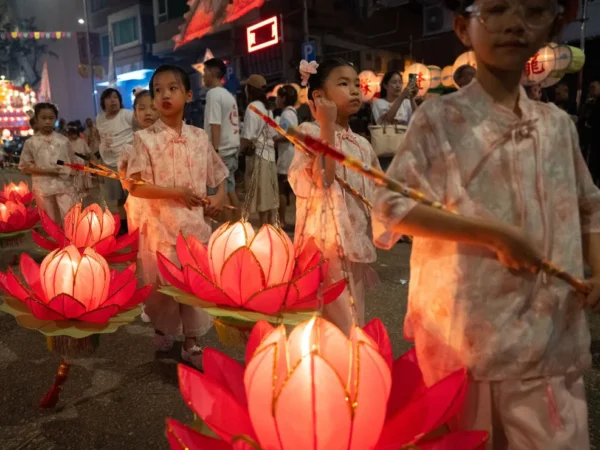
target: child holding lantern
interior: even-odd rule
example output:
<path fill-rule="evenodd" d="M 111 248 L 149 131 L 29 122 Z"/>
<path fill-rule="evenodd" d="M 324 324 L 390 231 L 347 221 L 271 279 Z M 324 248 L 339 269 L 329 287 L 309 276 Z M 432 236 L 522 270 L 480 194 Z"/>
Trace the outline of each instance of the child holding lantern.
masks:
<path fill-rule="evenodd" d="M 375 208 L 374 235 L 379 246 L 389 248 L 404 234 L 414 236 L 408 312 L 404 328 L 407 338 L 414 340 L 420 367 L 429 385 L 466 366 L 473 376 L 464 409 L 454 427 L 490 431 L 489 450 L 589 450 L 588 424 L 582 371 L 591 366 L 590 336 L 582 304 L 599 309 L 600 292 L 600 191 L 595 187 L 580 152 L 576 129 L 569 116 L 554 106 L 530 100 L 519 83 L 526 63 L 560 28 L 568 2 L 552 0 L 479 0 L 446 2 L 457 12 L 454 24 L 458 37 L 475 51 L 478 69 L 475 80 L 458 92 L 424 104 L 416 114 L 389 170 L 390 176 L 462 215 L 455 215 L 426 206 L 384 189 L 378 192 Z M 587 282 L 591 295 L 580 299 L 570 286 L 539 272 L 542 260 L 550 260 L 576 276 L 584 276 L 584 257 L 593 270 L 593 278 Z"/>
<path fill-rule="evenodd" d="M 335 179 L 336 175 L 342 178 L 367 199 L 372 200 L 375 184 L 371 181 L 331 160 L 307 155 L 297 150 L 288 172 L 290 184 L 297 198 L 296 244 L 300 245 L 312 236 L 330 263 L 326 281 L 335 282 L 349 275 L 349 285 L 338 299 L 324 308 L 324 316 L 348 335 L 353 321 L 353 300 L 356 313 L 357 325 L 364 326 L 364 321 L 366 289 L 377 281 L 375 271 L 368 265 L 376 261 L 376 253 L 372 240 L 369 209 L 359 199 L 347 193 Z M 356 69 L 349 63 L 338 58 L 325 61 L 321 64 L 302 62 L 300 68 L 304 86 L 308 85 L 309 103 L 315 122 L 299 125 L 302 131 L 329 143 L 346 153 L 378 168 L 379 162 L 369 142 L 348 128 L 349 118 L 361 108 L 362 103 L 359 78 Z"/>
<path fill-rule="evenodd" d="M 69 143 L 66 137 L 54 131 L 54 127 L 58 114 L 58 109 L 53 103 L 37 103 L 34 108 L 34 116 L 37 129 L 36 133 L 25 141 L 18 168 L 24 173 L 32 175 L 32 188 L 37 206 L 43 210 L 55 222 L 60 224 L 68 211 L 76 202 L 75 195 L 74 180 L 70 169 L 56 165 L 58 160 L 71 162 Z"/>
<path fill-rule="evenodd" d="M 184 105 L 192 99 L 189 75 L 178 66 L 163 65 L 156 70 L 150 81 L 150 94 L 161 118 L 146 129 L 136 132 L 133 149 L 127 163 L 127 175 L 135 179 L 146 181 L 152 185 L 131 185 L 130 194 L 144 200 L 143 213 L 139 219 L 141 272 L 144 283 L 162 284 L 157 268 L 157 252 L 161 253 L 177 264 L 175 248 L 178 234 L 193 235 L 206 244 L 211 234 L 211 226 L 204 220 L 204 215 L 213 217 L 219 215 L 225 200 L 225 180 L 229 172 L 209 142 L 206 133 L 202 130 L 183 123 Z M 155 346 L 157 350 L 168 351 L 173 344 L 173 335 L 183 335 L 182 359 L 196 366 L 201 367 L 202 351 L 196 340 L 208 331 L 212 324 L 211 317 L 200 309 L 178 303 L 169 296 L 154 292 L 145 302 L 145 309 L 155 328 Z M 207 197 L 207 186 L 217 188 L 217 194 Z M 203 208 L 202 203 L 205 198 L 211 203 Z"/>

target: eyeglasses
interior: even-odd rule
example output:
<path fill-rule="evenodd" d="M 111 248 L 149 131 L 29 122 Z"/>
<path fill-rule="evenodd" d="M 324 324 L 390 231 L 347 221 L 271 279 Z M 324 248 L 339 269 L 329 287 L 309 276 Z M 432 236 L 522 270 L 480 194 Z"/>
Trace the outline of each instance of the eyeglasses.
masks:
<path fill-rule="evenodd" d="M 530 29 L 539 29 L 551 25 L 558 15 L 564 12 L 564 8 L 558 5 L 557 0 L 483 0 L 466 8 L 465 12 L 475 17 L 491 32 L 499 32 L 504 30 L 507 26 L 513 22 L 515 14 L 519 16 L 524 26 Z"/>

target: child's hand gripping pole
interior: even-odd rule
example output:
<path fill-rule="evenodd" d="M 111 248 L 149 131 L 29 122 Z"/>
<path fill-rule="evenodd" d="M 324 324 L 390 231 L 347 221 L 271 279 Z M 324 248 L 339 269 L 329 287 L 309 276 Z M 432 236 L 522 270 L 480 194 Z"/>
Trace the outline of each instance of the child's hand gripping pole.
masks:
<path fill-rule="evenodd" d="M 58 160 L 56 165 L 68 167 L 75 170 L 82 171 L 98 175 L 104 177 L 127 182 L 137 185 L 148 185 L 151 184 L 144 181 L 122 176 L 108 168 L 93 168 L 78 164 L 65 163 L 64 161 Z M 202 206 L 206 206 L 210 205 L 210 200 L 205 198 L 206 199 L 202 199 Z M 236 210 L 238 209 L 232 206 L 226 205 L 223 208 L 232 210 Z M 104 167 L 99 165 L 98 165 L 98 167 Z"/>
<path fill-rule="evenodd" d="M 292 139 L 300 141 L 314 153 L 321 154 L 332 158 L 350 169 L 360 173 L 365 176 L 371 179 L 376 183 L 415 201 L 419 203 L 455 214 L 456 212 L 448 210 L 440 203 L 426 198 L 421 192 L 405 186 L 389 177 L 382 171 L 362 162 L 362 161 L 342 153 L 333 147 L 313 137 L 302 132 L 296 128 L 291 128 L 287 129 L 286 136 L 290 135 Z M 566 282 L 579 292 L 586 295 L 590 293 L 590 288 L 583 281 L 561 269 L 555 266 L 550 261 L 542 261 L 539 268 L 541 270 L 549 275 L 556 277 Z"/>

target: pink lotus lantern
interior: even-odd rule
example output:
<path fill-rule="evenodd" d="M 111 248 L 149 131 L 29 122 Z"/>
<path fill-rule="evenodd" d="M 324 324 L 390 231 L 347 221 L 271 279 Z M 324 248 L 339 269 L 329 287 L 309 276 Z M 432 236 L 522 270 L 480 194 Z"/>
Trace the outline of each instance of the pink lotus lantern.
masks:
<path fill-rule="evenodd" d="M 333 449 L 347 450 L 358 449 L 395 450 L 415 444 L 421 449 L 436 450 L 448 449 L 475 450 L 487 440 L 486 432 L 461 432 L 427 440 L 426 435 L 441 427 L 456 414 L 464 401 L 467 380 L 466 371 L 459 371 L 429 388 L 425 387 L 412 351 L 400 358 L 390 370 L 391 348 L 387 331 L 377 319 L 362 330 L 354 328 L 349 339 L 336 327 L 323 319 L 315 317 L 295 328 L 287 339 L 284 326 L 275 329 L 263 322 L 256 325 L 248 344 L 246 369 L 236 361 L 214 350 L 206 349 L 204 356 L 204 375 L 184 366 L 179 367 L 180 388 L 184 399 L 220 440 L 205 436 L 173 420 L 167 420 L 168 438 L 173 449 L 272 449 L 276 450 Z"/>
<path fill-rule="evenodd" d="M 265 314 L 274 314 L 283 310 L 315 308 L 318 303 L 317 290 L 327 269 L 327 263 L 313 241 L 309 242 L 297 256 L 291 241 L 284 232 L 270 225 L 264 225 L 256 235 L 248 222 L 238 222 L 233 224 L 225 224 L 212 234 L 207 248 L 195 237 L 186 238 L 179 236 L 177 244 L 177 253 L 182 270 L 159 253 L 158 258 L 159 270 L 168 282 L 177 288 L 195 296 L 202 301 L 216 306 L 250 310 Z M 323 302 L 329 303 L 339 296 L 345 287 L 345 280 L 326 287 Z"/>
<path fill-rule="evenodd" d="M 8 201 L 6 200 L 17 201 L 26 204 L 33 201 L 33 195 L 30 191 L 27 183 L 22 181 L 18 184 L 12 183 L 12 182 L 7 185 L 4 185 L 3 191 L 0 195 L 0 201 Z"/>
<path fill-rule="evenodd" d="M 93 204 L 83 209 L 80 202 L 69 210 L 64 219 L 64 230 L 41 210 L 40 214 L 42 226 L 51 239 L 46 238 L 33 230 L 33 238 L 37 245 L 48 250 L 54 250 L 69 245 L 73 245 L 79 248 L 91 247 L 109 262 L 126 262 L 134 260 L 137 256 L 139 234 L 137 230 L 127 235 L 117 237 L 121 225 L 120 216 L 111 214 L 107 209 L 103 210 L 99 205 Z M 119 253 L 128 246 L 132 251 L 124 253 Z"/>
<path fill-rule="evenodd" d="M 105 259 L 92 249 L 87 248 L 82 252 L 72 245 L 60 250 L 55 250 L 44 259 L 40 267 L 26 253 L 21 256 L 20 267 L 24 282 L 19 279 L 10 269 L 6 274 L 0 272 L 0 288 L 13 297 L 25 303 L 35 318 L 44 321 L 52 321 L 73 320 L 98 324 L 104 324 L 117 314 L 130 309 L 143 302 L 150 292 L 151 285 L 137 290 L 137 279 L 135 275 L 135 264 L 131 265 L 119 274 L 116 270 L 111 271 Z"/>
<path fill-rule="evenodd" d="M 36 224 L 39 219 L 39 217 L 37 209 L 33 207 L 26 207 L 22 202 L 9 200 L 4 203 L 0 203 L 0 234 L 14 233 L 31 229 Z"/>

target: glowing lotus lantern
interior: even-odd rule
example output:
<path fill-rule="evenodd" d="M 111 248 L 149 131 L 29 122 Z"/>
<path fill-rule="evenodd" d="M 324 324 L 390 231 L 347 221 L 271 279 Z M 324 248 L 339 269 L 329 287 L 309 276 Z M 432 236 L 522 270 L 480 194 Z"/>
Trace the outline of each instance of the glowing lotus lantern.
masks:
<path fill-rule="evenodd" d="M 452 87 L 454 86 L 453 73 L 453 66 L 447 66 L 445 67 L 444 67 L 441 73 L 441 84 L 445 87 Z"/>
<path fill-rule="evenodd" d="M 419 90 L 417 94 L 418 97 L 422 97 L 426 94 L 430 87 L 431 83 L 431 73 L 428 67 L 422 64 L 416 63 L 411 65 L 407 68 L 403 74 L 403 82 L 406 87 L 410 79 L 410 75 L 416 75 L 416 80 L 417 86 Z"/>
<path fill-rule="evenodd" d="M 277 450 L 332 449 L 340 450 L 361 449 L 395 450 L 416 444 L 422 449 L 450 449 L 473 450 L 480 447 L 488 437 L 486 432 L 459 432 L 428 441 L 425 436 L 442 426 L 457 414 L 465 398 L 467 383 L 466 371 L 458 371 L 429 388 L 425 387 L 413 350 L 392 364 L 391 347 L 387 333 L 380 321 L 374 320 L 362 330 L 355 326 L 349 339 L 336 327 L 323 319 L 314 318 L 297 326 L 287 338 L 284 326 L 274 329 L 266 323 L 259 321 L 252 333 L 246 353 L 247 367 L 215 350 L 207 349 L 204 354 L 204 375 L 185 366 L 179 366 L 180 389 L 186 402 L 192 409 L 221 440 L 202 435 L 173 420 L 168 420 L 167 433 L 172 448 L 207 449 L 219 450 L 244 448 Z"/>
<path fill-rule="evenodd" d="M 42 226 L 52 240 L 44 237 L 33 230 L 33 239 L 39 246 L 48 250 L 53 250 L 70 245 L 74 245 L 79 248 L 89 247 L 93 248 L 110 262 L 125 262 L 133 260 L 137 257 L 137 249 L 139 234 L 137 230 L 127 235 L 118 237 L 121 222 L 119 216 L 111 214 L 107 209 L 103 210 L 99 205 L 93 204 L 82 210 L 81 202 L 72 207 L 67 213 L 64 219 L 64 230 L 41 210 L 40 214 Z M 124 254 L 119 252 L 128 247 L 132 248 L 130 252 Z"/>
<path fill-rule="evenodd" d="M 32 207 L 27 207 L 19 201 L 13 201 L 9 200 L 4 203 L 0 203 L 0 234 L 15 233 L 21 231 L 30 230 L 36 224 L 39 219 L 38 210 Z"/>
<path fill-rule="evenodd" d="M 283 310 L 314 308 L 317 304 L 317 290 L 328 265 L 312 240 L 297 255 L 290 239 L 283 231 L 270 225 L 265 225 L 256 234 L 249 222 L 237 222 L 232 224 L 226 223 L 213 233 L 206 248 L 196 237 L 185 238 L 179 235 L 176 250 L 182 270 L 159 252 L 158 259 L 159 270 L 165 279 L 178 289 L 197 297 L 200 301 L 223 307 L 246 309 L 272 315 Z M 324 291 L 324 303 L 332 302 L 342 292 L 345 286 L 345 282 L 332 284 Z"/>
<path fill-rule="evenodd" d="M 442 70 L 440 67 L 433 65 L 428 66 L 431 74 L 431 82 L 429 90 L 430 89 L 435 89 L 440 86 L 441 82 Z"/>
<path fill-rule="evenodd" d="M 531 58 L 527 62 L 522 76 L 521 83 L 526 86 L 529 86 L 542 83 L 555 69 L 556 54 L 554 48 L 547 46 L 541 49 Z"/>
<path fill-rule="evenodd" d="M 12 200 L 13 201 L 18 201 L 25 204 L 30 203 L 33 199 L 33 195 L 30 191 L 27 183 L 23 182 L 16 184 L 11 182 L 8 185 L 4 185 L 3 191 L 0 195 L 0 201 Z"/>
<path fill-rule="evenodd" d="M 141 303 L 149 293 L 151 285 L 138 290 L 134 263 L 119 274 L 115 270 L 111 271 L 105 259 L 89 247 L 82 252 L 74 246 L 69 246 L 61 250 L 55 250 L 44 259 L 40 267 L 26 254 L 22 255 L 20 264 L 21 274 L 25 282 L 21 281 L 10 269 L 6 274 L 0 274 L 0 288 L 11 296 L 26 304 L 33 316 L 42 321 L 50 321 L 73 320 L 101 324 L 108 322 L 112 317 Z"/>
<path fill-rule="evenodd" d="M 371 71 L 363 71 L 359 74 L 360 86 L 363 102 L 370 102 L 373 98 L 377 92 L 379 82 L 376 74 Z"/>

